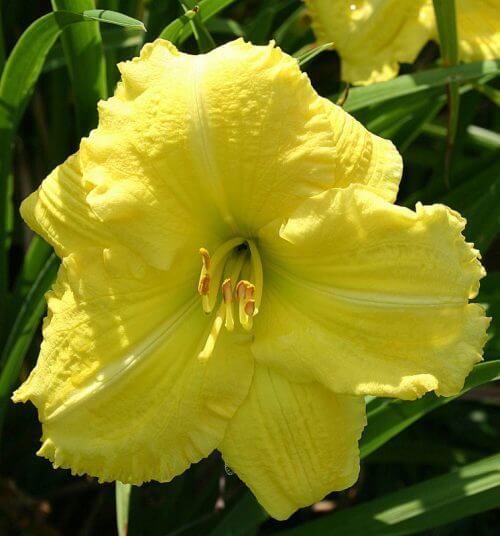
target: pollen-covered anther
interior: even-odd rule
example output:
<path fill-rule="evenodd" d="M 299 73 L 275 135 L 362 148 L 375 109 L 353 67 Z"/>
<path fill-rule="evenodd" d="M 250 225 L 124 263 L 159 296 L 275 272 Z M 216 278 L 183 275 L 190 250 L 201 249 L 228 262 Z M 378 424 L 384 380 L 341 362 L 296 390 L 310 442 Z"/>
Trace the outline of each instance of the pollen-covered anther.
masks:
<path fill-rule="evenodd" d="M 227 278 L 229 279 L 225 279 L 222 285 L 222 291 L 224 302 L 227 304 L 232 302 L 233 300 L 233 293 L 232 288 L 231 279 Z"/>
<path fill-rule="evenodd" d="M 255 309 L 255 300 L 251 299 L 250 299 L 245 302 L 244 309 L 245 313 L 250 317 L 254 315 Z"/>
<path fill-rule="evenodd" d="M 208 295 L 210 288 L 210 278 L 209 274 L 203 274 L 200 278 L 198 289 L 199 294 L 203 296 Z"/>
<path fill-rule="evenodd" d="M 236 288 L 236 292 L 237 298 L 242 301 L 245 297 L 246 290 L 246 286 L 247 282 L 242 280 L 240 280 L 237 285 Z"/>
<path fill-rule="evenodd" d="M 210 255 L 207 249 L 205 248 L 200 248 L 199 250 L 200 256 L 201 254 L 203 267 L 207 272 L 209 270 L 210 266 Z"/>

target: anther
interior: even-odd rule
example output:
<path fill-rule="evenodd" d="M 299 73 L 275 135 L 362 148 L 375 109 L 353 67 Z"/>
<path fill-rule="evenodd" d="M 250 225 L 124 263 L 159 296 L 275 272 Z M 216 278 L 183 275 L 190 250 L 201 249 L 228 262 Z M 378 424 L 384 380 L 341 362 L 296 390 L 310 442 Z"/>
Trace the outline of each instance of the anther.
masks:
<path fill-rule="evenodd" d="M 245 304 L 244 306 L 244 310 L 247 315 L 251 317 L 252 316 L 254 315 L 255 307 L 255 302 L 253 299 L 249 299 Z"/>
<path fill-rule="evenodd" d="M 201 276 L 199 284 L 198 289 L 199 294 L 203 296 L 207 295 L 209 293 L 210 285 L 210 276 L 207 274 L 205 274 Z"/>
<path fill-rule="evenodd" d="M 206 271 L 208 271 L 210 267 L 210 255 L 207 249 L 205 248 L 200 248 L 199 250 L 200 256 L 201 254 L 203 266 Z"/>
<path fill-rule="evenodd" d="M 252 284 L 247 282 L 245 288 L 245 299 L 248 300 L 252 299 L 253 300 L 255 293 L 255 286 Z"/>
<path fill-rule="evenodd" d="M 246 292 L 246 286 L 247 282 L 246 281 L 240 280 L 237 285 L 236 288 L 236 294 L 239 300 L 240 300 L 244 299 Z"/>
<path fill-rule="evenodd" d="M 231 279 L 227 278 L 229 279 L 225 279 L 222 285 L 222 289 L 223 297 L 225 303 L 231 303 L 233 300 L 232 288 Z"/>

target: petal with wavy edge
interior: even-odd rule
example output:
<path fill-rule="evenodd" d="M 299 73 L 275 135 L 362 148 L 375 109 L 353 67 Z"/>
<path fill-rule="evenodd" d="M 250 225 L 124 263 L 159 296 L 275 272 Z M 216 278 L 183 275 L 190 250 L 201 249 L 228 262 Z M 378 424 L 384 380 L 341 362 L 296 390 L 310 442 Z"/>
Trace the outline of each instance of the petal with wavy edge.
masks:
<path fill-rule="evenodd" d="M 466 62 L 490 59 L 495 59 L 500 57 L 500 2 L 497 0 L 457 0 L 456 7 L 460 58 Z"/>
<path fill-rule="evenodd" d="M 366 84 L 387 80 L 395 77 L 399 70 L 399 62 L 412 63 L 427 41 L 432 37 L 435 25 L 432 2 L 427 0 L 305 0 L 312 19 L 313 28 L 319 42 L 333 42 L 341 57 L 342 79 L 355 84 Z"/>
<path fill-rule="evenodd" d="M 28 379 L 13 396 L 15 402 L 31 400 L 37 408 L 43 429 L 43 444 L 39 453 L 58 466 L 99 477 L 101 481 L 117 480 L 137 484 L 150 480 L 168 481 L 205 456 L 218 446 L 228 422 L 246 395 L 253 372 L 253 362 L 247 339 L 223 334 L 209 362 L 202 365 L 196 357 L 205 342 L 211 319 L 205 316 L 193 292 L 191 280 L 170 282 L 167 273 L 151 268 L 123 248 L 103 250 L 94 249 L 67 256 L 64 260 L 55 286 L 48 297 L 49 314 L 44 325 L 44 340 L 37 365 Z"/>
<path fill-rule="evenodd" d="M 122 79 L 113 98 L 99 103 L 99 126 L 81 144 L 79 152 L 55 170 L 23 204 L 22 213 L 29 225 L 53 244 L 60 256 L 93 245 L 106 246 L 115 242 L 129 248 L 153 266 L 165 269 L 181 259 L 185 250 L 195 253 L 202 246 L 212 250 L 223 240 L 235 234 L 252 235 L 263 225 L 281 214 L 286 215 L 302 200 L 327 188 L 357 182 L 374 185 L 386 199 L 394 200 L 401 174 L 401 158 L 392 144 L 369 133 L 343 110 L 317 95 L 295 60 L 273 46 L 257 47 L 239 40 L 227 44 L 205 55 L 195 56 L 179 53 L 169 42 L 158 40 L 143 47 L 140 57 L 120 65 Z"/>
<path fill-rule="evenodd" d="M 375 189 L 385 199 L 392 202 L 396 199 L 403 169 L 403 165 L 401 156 L 392 142 L 370 133 L 363 125 L 337 105 L 329 102 L 330 118 L 335 146 L 335 168 L 333 186 L 338 187 L 346 187 L 352 184 L 360 184 L 367 185 Z"/>
<path fill-rule="evenodd" d="M 157 250 L 167 251 L 171 243 L 185 245 L 185 234 L 190 227 L 207 228 L 216 237 L 252 233 L 278 215 L 291 210 L 302 200 L 331 186 L 334 167 L 334 145 L 326 102 L 316 94 L 307 76 L 300 71 L 297 61 L 273 46 L 254 46 L 240 39 L 222 46 L 207 54 L 194 56 L 178 52 L 170 43 L 159 39 L 143 48 L 140 58 L 121 64 L 122 81 L 113 98 L 100 104 L 100 125 L 81 145 L 83 176 L 94 187 L 87 197 L 91 209 L 110 229 L 123 234 L 133 248 L 138 241 L 149 262 L 163 268 L 169 259 L 158 258 Z"/>
<path fill-rule="evenodd" d="M 57 254 L 61 257 L 65 256 L 76 250 L 83 249 L 96 245 L 100 245 L 104 247 L 111 242 L 112 238 L 106 227 L 102 226 L 86 202 L 87 191 L 83 182 L 79 155 L 77 152 L 52 171 L 37 190 L 22 202 L 20 210 L 22 217 L 33 231 L 40 235 L 53 246 Z"/>
<path fill-rule="evenodd" d="M 364 402 L 361 397 L 334 394 L 317 383 L 293 383 L 274 371 L 259 364 L 255 369 L 254 379 L 247 398 L 231 420 L 220 448 L 225 461 L 249 487 L 266 510 L 275 518 L 281 520 L 288 518 L 297 509 L 317 502 L 332 491 L 345 489 L 356 481 L 359 470 L 359 457 L 358 442 L 365 423 Z"/>
<path fill-rule="evenodd" d="M 366 84 L 388 80 L 397 76 L 400 63 L 412 63 L 426 43 L 431 39 L 439 41 L 432 0 L 305 0 L 312 19 L 313 28 L 319 42 L 333 42 L 342 58 L 342 79 L 357 84 Z M 460 58 L 464 61 L 472 61 L 498 58 L 500 54 L 500 5 L 498 0 L 456 0 L 456 11 Z"/>
<path fill-rule="evenodd" d="M 413 399 L 431 390 L 446 397 L 457 393 L 474 364 L 480 361 L 489 321 L 480 305 L 467 303 L 477 294 L 480 279 L 485 273 L 478 259 L 478 252 L 466 243 L 461 233 L 466 223 L 457 213 L 441 205 L 417 206 L 416 212 L 387 203 L 369 189 L 353 185 L 345 190 L 333 189 L 308 200 L 282 226 L 277 222 L 263 230 L 260 243 L 266 270 L 264 297 L 255 326 L 254 353 L 258 361 L 277 368 L 291 378 L 321 381 L 335 392 L 384 396 Z"/>

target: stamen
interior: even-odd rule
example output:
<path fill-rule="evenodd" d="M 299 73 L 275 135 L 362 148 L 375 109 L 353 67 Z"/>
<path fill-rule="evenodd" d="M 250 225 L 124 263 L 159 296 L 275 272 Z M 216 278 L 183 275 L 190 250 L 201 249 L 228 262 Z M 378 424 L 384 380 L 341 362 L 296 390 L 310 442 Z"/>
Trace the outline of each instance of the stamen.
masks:
<path fill-rule="evenodd" d="M 207 274 L 205 274 L 201 276 L 199 284 L 198 289 L 199 294 L 203 296 L 208 294 L 209 293 L 210 283 L 210 276 Z"/>
<path fill-rule="evenodd" d="M 243 300 L 245 296 L 245 293 L 246 281 L 242 280 L 240 280 L 237 285 L 236 288 L 236 293 L 237 297 L 239 300 Z"/>
<path fill-rule="evenodd" d="M 249 316 L 253 316 L 255 311 L 255 301 L 252 299 L 249 300 L 245 302 L 244 309 L 245 313 Z"/>
<path fill-rule="evenodd" d="M 253 317 L 255 309 L 255 303 L 254 299 L 255 287 L 251 282 L 242 279 L 238 284 L 236 289 L 239 302 L 239 319 L 240 323 L 247 331 L 251 329 L 253 325 Z"/>
<path fill-rule="evenodd" d="M 230 252 L 245 242 L 244 238 L 238 237 L 227 241 L 217 248 L 212 258 L 206 248 L 200 248 L 199 252 L 202 258 L 202 267 L 199 281 L 198 290 L 203 297 L 202 303 L 205 313 L 211 313 L 217 300 L 217 294 L 219 290 L 219 282 L 222 277 L 225 263 Z M 205 276 L 210 278 L 206 281 Z"/>
<path fill-rule="evenodd" d="M 208 250 L 205 248 L 201 248 L 200 247 L 199 252 L 202 257 L 203 268 L 204 267 L 206 271 L 208 271 L 210 267 L 210 256 Z"/>
<path fill-rule="evenodd" d="M 254 242 L 239 237 L 227 241 L 219 247 L 211 258 L 207 249 L 203 248 L 199 249 L 202 260 L 202 268 L 199 281 L 198 290 L 202 298 L 203 308 L 206 313 L 211 313 L 219 299 L 218 293 L 221 289 L 222 299 L 203 350 L 198 355 L 200 361 L 206 361 L 213 352 L 217 339 L 223 324 L 230 332 L 235 329 L 234 307 L 234 298 L 238 298 L 238 313 L 240 324 L 245 330 L 250 331 L 253 326 L 253 318 L 257 313 L 262 297 L 263 274 L 261 258 L 257 248 Z M 232 284 L 238 280 L 237 286 Z"/>
<path fill-rule="evenodd" d="M 221 330 L 222 326 L 224 322 L 225 311 L 224 302 L 219 308 L 206 341 L 205 345 L 203 349 L 198 355 L 198 360 L 202 362 L 206 362 L 211 356 L 214 350 L 216 342 Z"/>
<path fill-rule="evenodd" d="M 225 326 L 228 331 L 233 331 L 234 329 L 233 299 L 233 293 L 232 288 L 231 279 L 227 278 L 224 282 L 222 286 L 222 291 L 225 308 Z"/>

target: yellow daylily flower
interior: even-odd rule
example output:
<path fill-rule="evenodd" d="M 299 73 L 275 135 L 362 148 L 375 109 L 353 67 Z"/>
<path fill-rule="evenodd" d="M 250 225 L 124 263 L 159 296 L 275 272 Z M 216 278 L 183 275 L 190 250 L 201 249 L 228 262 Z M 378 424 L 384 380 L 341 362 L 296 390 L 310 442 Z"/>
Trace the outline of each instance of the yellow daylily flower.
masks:
<path fill-rule="evenodd" d="M 37 406 L 43 431 L 40 455 L 75 473 L 136 484 L 153 479 L 168 481 L 217 448 L 272 516 L 284 520 L 296 510 L 355 483 L 359 469 L 358 441 L 365 423 L 363 394 L 413 399 L 432 389 L 443 396 L 457 393 L 474 364 L 480 360 L 488 322 L 480 306 L 467 301 L 476 295 L 483 272 L 477 253 L 461 234 L 464 223 L 458 214 L 443 206 L 418 206 L 416 212 L 394 205 L 402 170 L 401 158 L 392 143 L 371 134 L 339 107 L 317 95 L 295 60 L 273 46 L 262 47 L 236 40 L 199 57 L 178 52 L 169 42 L 158 40 L 144 47 L 139 58 L 120 64 L 122 79 L 113 98 L 99 104 L 99 125 L 66 162 L 54 170 L 22 205 L 21 213 L 31 228 L 52 244 L 63 263 L 49 297 L 40 358 L 28 380 L 14 393 L 15 402 L 31 400 Z"/>
<path fill-rule="evenodd" d="M 317 38 L 320 43 L 333 42 L 341 57 L 342 80 L 356 84 L 367 84 L 389 80 L 397 76 L 400 63 L 413 63 L 426 43 L 431 40 L 438 41 L 438 32 L 434 13 L 432 0 L 304 0 L 312 20 L 313 29 Z M 456 0 L 457 25 L 460 57 L 464 62 L 500 58 L 500 0 Z"/>

